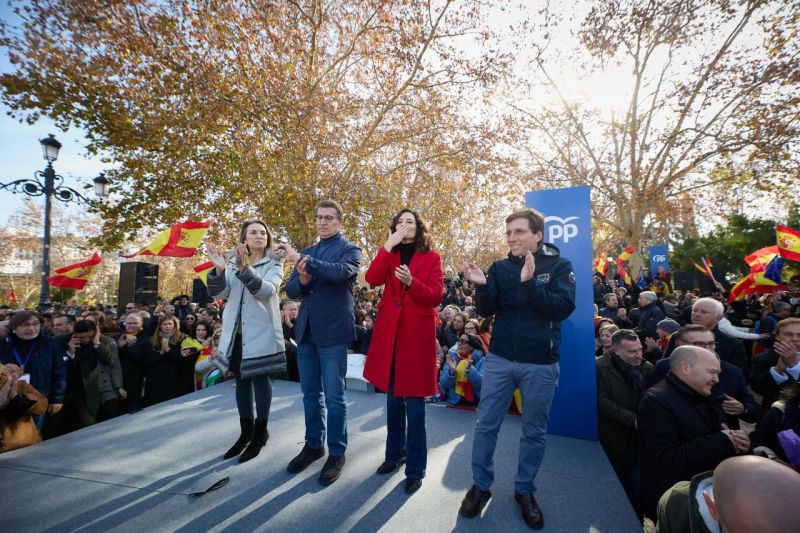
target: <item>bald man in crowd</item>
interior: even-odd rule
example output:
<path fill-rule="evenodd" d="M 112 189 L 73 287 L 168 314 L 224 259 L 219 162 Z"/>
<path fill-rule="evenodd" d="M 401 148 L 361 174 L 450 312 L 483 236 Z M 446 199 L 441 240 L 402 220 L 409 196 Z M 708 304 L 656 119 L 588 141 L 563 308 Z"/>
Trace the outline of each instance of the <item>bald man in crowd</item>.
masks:
<path fill-rule="evenodd" d="M 800 507 L 797 503 L 797 497 L 800 493 L 800 474 L 779 462 L 756 456 L 743 456 L 726 459 L 713 472 L 706 472 L 694 476 L 690 482 L 679 482 L 664 495 L 659 503 L 657 529 L 658 533 L 721 531 L 725 533 L 775 533 L 793 531 L 800 531 Z"/>
<path fill-rule="evenodd" d="M 640 449 L 640 502 L 644 515 L 655 520 L 657 504 L 662 494 L 679 481 L 689 480 L 695 475 L 714 468 L 726 458 L 749 452 L 750 446 L 749 437 L 742 431 L 729 429 L 726 425 L 721 403 L 711 400 L 712 387 L 719 381 L 720 363 L 714 352 L 695 346 L 688 345 L 676 348 L 670 356 L 670 371 L 664 379 L 649 389 L 641 401 L 637 418 Z"/>

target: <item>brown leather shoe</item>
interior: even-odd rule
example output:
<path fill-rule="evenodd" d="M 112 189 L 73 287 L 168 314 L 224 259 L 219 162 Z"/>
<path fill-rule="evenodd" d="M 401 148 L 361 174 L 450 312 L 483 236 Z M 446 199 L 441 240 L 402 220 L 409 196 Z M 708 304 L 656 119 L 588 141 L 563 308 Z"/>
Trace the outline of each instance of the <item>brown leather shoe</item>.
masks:
<path fill-rule="evenodd" d="M 463 499 L 459 512 L 462 515 L 469 518 L 476 516 L 480 513 L 484 505 L 488 502 L 491 497 L 491 491 L 481 491 L 476 485 L 472 485 L 468 492 Z"/>
<path fill-rule="evenodd" d="M 532 493 L 522 494 L 515 493 L 515 498 L 521 509 L 523 518 L 528 526 L 534 529 L 541 529 L 543 526 L 543 515 Z"/>

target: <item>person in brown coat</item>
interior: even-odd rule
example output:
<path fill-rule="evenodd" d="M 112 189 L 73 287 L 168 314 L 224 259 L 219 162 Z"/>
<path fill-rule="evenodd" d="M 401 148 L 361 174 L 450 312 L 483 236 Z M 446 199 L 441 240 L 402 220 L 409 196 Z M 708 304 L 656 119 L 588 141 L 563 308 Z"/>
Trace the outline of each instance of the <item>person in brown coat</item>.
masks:
<path fill-rule="evenodd" d="M 46 410 L 48 405 L 47 399 L 28 383 L 19 379 L 22 374 L 21 369 L 15 365 L 0 365 L 0 453 L 27 446 L 41 441 L 41 436 L 38 431 L 33 420 L 33 415 L 43 414 Z"/>

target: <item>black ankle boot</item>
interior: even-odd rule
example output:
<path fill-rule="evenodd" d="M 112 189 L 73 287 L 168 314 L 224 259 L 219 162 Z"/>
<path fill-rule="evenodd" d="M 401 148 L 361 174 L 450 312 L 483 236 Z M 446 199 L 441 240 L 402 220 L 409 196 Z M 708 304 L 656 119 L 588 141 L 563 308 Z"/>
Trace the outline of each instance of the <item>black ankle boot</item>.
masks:
<path fill-rule="evenodd" d="M 254 433 L 252 439 L 244 451 L 239 457 L 239 462 L 242 463 L 250 460 L 256 457 L 259 453 L 262 447 L 264 447 L 269 437 L 267 429 L 267 421 L 255 420 Z"/>
<path fill-rule="evenodd" d="M 224 454 L 224 459 L 230 459 L 240 454 L 245 448 L 251 440 L 253 436 L 254 426 L 253 418 L 240 418 L 241 432 L 239 437 L 235 444 Z"/>

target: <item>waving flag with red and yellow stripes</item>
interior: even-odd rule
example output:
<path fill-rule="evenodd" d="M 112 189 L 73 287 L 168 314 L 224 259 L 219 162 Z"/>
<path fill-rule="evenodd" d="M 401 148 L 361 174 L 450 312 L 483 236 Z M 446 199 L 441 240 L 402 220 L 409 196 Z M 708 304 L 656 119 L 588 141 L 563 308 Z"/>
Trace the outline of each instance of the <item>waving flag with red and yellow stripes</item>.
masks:
<path fill-rule="evenodd" d="M 73 289 L 80 290 L 84 288 L 94 268 L 102 262 L 101 256 L 95 252 L 90 260 L 66 266 L 55 270 L 55 275 L 47 278 L 48 285 L 52 287 L 68 288 Z"/>
<path fill-rule="evenodd" d="M 194 270 L 198 275 L 202 281 L 206 286 L 208 285 L 207 280 L 208 273 L 215 267 L 211 261 L 208 261 L 194 267 Z"/>
<path fill-rule="evenodd" d="M 598 254 L 594 262 L 594 272 L 599 273 L 603 276 L 605 276 L 607 272 L 608 266 L 608 261 L 605 252 L 605 250 L 601 248 L 598 252 Z"/>
<path fill-rule="evenodd" d="M 793 261 L 800 262 L 800 231 L 780 225 L 776 225 L 776 230 L 779 254 L 782 257 Z"/>
<path fill-rule="evenodd" d="M 213 221 L 198 222 L 187 221 L 182 223 L 174 225 L 160 233 L 156 237 L 148 246 L 131 255 L 124 255 L 121 257 L 130 258 L 139 255 L 145 255 L 179 257 L 192 257 Z"/>

